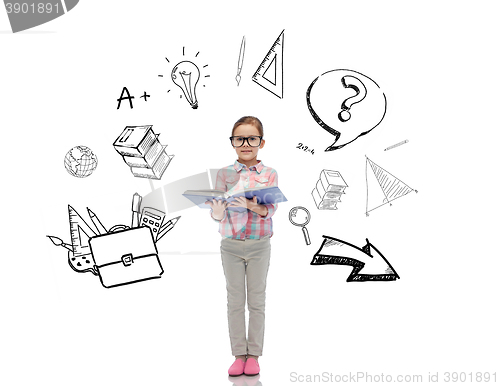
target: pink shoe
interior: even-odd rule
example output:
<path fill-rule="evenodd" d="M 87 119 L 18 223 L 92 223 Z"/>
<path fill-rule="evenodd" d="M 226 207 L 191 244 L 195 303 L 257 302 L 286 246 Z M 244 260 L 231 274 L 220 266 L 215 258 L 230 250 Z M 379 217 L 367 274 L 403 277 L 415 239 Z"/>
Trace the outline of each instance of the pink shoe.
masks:
<path fill-rule="evenodd" d="M 260 370 L 260 367 L 257 361 L 253 358 L 248 358 L 245 364 L 244 369 L 244 374 L 249 375 L 255 375 L 259 374 Z"/>
<path fill-rule="evenodd" d="M 229 369 L 228 372 L 230 376 L 239 376 L 243 374 L 244 373 L 245 363 L 242 359 L 238 358 L 239 359 L 236 359 Z"/>

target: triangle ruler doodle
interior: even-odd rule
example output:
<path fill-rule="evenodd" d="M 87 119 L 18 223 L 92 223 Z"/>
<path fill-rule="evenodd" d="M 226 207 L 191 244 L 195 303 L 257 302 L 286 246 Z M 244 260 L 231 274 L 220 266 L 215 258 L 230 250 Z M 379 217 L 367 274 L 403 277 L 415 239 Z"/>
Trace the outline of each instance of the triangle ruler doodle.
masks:
<path fill-rule="evenodd" d="M 267 90 L 280 98 L 283 98 L 283 58 L 284 36 L 284 29 L 274 43 L 268 52 L 252 78 L 252 80 Z"/>
<path fill-rule="evenodd" d="M 366 174 L 367 190 L 366 213 L 367 217 L 369 212 L 408 194 L 413 191 L 417 192 L 392 174 L 375 163 L 366 156 Z"/>
<path fill-rule="evenodd" d="M 86 255 L 91 254 L 89 243 L 90 238 L 96 235 L 96 234 L 85 221 L 76 211 L 74 208 L 68 205 L 69 220 L 70 224 L 71 242 L 73 247 L 73 251 L 74 257 L 80 257 Z"/>

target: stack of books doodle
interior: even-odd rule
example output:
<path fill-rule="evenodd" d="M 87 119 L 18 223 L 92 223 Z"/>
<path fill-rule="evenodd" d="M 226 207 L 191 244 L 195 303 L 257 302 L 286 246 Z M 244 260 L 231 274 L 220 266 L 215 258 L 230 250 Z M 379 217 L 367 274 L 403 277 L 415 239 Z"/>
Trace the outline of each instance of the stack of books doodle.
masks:
<path fill-rule="evenodd" d="M 324 169 L 320 174 L 320 178 L 317 182 L 315 187 L 312 192 L 313 197 L 317 208 L 321 210 L 324 209 L 333 210 L 337 210 L 337 204 L 340 200 L 341 195 L 344 194 L 344 189 L 348 186 L 341 175 L 338 171 L 328 170 Z"/>
<path fill-rule="evenodd" d="M 159 142 L 158 137 L 152 130 L 152 125 L 146 125 L 144 126 L 127 126 L 116 140 L 113 145 L 116 151 L 122 156 L 125 163 L 129 166 L 133 176 L 160 180 L 174 155 L 167 154 L 164 146 Z"/>

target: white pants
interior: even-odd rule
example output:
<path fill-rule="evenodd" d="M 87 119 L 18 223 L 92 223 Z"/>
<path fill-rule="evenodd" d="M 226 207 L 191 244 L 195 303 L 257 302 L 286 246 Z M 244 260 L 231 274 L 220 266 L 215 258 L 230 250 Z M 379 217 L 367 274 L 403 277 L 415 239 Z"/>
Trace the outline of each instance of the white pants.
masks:
<path fill-rule="evenodd" d="M 226 281 L 228 308 L 228 321 L 232 355 L 253 355 L 258 356 L 262 355 L 264 335 L 265 309 L 265 298 L 266 282 L 270 259 L 270 237 L 265 237 L 258 240 L 249 239 L 241 240 L 223 238 L 221 242 L 221 257 Z M 246 297 L 248 301 L 249 322 L 247 339 L 245 321 L 245 303 Z"/>

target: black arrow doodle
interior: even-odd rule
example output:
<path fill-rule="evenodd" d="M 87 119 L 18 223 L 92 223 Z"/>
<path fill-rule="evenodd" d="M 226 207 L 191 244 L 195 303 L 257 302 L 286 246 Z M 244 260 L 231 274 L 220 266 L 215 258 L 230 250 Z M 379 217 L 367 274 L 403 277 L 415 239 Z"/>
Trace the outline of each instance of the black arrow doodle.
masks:
<path fill-rule="evenodd" d="M 328 264 L 353 266 L 353 269 L 346 281 L 348 282 L 355 281 L 393 281 L 400 278 L 390 263 L 375 246 L 366 239 L 366 245 L 361 248 L 342 240 L 327 236 L 323 236 L 324 238 L 322 245 L 311 261 L 310 265 L 323 265 Z"/>

